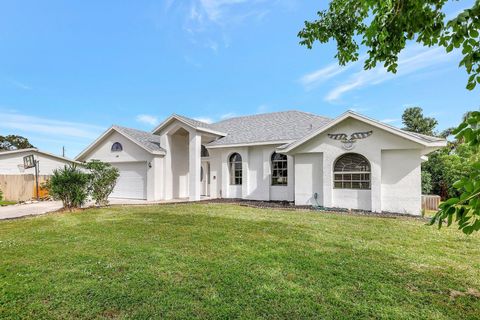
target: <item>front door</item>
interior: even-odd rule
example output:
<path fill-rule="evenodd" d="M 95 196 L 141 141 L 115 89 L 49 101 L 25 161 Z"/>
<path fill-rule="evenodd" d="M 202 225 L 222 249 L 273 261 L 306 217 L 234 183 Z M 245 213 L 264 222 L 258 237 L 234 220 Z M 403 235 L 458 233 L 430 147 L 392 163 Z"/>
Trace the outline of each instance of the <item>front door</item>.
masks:
<path fill-rule="evenodd" d="M 201 182 L 201 195 L 204 196 L 210 196 L 210 163 L 207 161 L 203 161 L 201 167 L 201 172 L 200 176 Z"/>

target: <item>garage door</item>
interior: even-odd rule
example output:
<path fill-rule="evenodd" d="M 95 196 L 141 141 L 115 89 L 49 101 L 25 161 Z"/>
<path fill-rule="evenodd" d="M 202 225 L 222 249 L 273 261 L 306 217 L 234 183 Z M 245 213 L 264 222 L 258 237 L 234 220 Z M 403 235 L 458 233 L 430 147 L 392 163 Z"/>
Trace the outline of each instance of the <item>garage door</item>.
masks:
<path fill-rule="evenodd" d="M 147 166 L 145 162 L 130 162 L 128 163 L 123 163 L 111 164 L 115 167 L 119 169 L 119 177 L 116 185 L 110 197 L 115 198 L 142 199 L 146 199 Z"/>

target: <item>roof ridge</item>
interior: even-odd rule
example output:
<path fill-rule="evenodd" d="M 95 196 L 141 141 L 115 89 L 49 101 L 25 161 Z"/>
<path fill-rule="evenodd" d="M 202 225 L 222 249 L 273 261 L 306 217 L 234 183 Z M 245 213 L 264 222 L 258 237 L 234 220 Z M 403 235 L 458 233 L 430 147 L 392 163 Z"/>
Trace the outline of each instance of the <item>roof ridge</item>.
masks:
<path fill-rule="evenodd" d="M 113 128 L 117 128 L 122 129 L 132 130 L 146 134 L 153 136 L 159 136 L 147 131 L 135 128 L 128 127 L 117 125 L 113 124 L 115 125 L 112 125 Z"/>
<path fill-rule="evenodd" d="M 172 116 L 175 116 L 183 118 L 189 121 L 197 122 L 202 124 L 206 125 L 206 127 L 207 129 L 209 125 L 212 125 L 203 121 L 192 118 L 182 115 L 174 113 L 173 112 Z"/>
<path fill-rule="evenodd" d="M 269 115 L 285 113 L 293 112 L 300 113 L 320 118 L 327 119 L 331 119 L 331 118 L 313 113 L 311 112 L 302 111 L 302 110 L 291 109 L 289 110 L 279 111 L 260 113 L 248 115 L 242 115 L 229 118 L 225 119 L 212 123 L 212 125 L 218 124 L 223 122 L 233 120 L 231 119 L 249 118 L 256 117 L 264 115 Z"/>

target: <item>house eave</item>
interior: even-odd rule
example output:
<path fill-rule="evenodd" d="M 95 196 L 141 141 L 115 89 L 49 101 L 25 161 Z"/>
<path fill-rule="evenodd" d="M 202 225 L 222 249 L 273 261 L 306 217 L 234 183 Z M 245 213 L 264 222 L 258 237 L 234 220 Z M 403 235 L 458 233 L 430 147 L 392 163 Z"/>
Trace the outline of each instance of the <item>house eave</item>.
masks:
<path fill-rule="evenodd" d="M 156 127 L 152 132 L 153 134 L 157 134 L 160 130 L 167 126 L 172 120 L 176 120 L 189 127 L 196 130 L 207 133 L 220 136 L 226 136 L 227 134 L 222 132 L 210 129 L 204 127 L 200 127 L 194 126 L 187 122 L 183 119 L 173 114 Z"/>
<path fill-rule="evenodd" d="M 277 140 L 275 141 L 265 141 L 246 143 L 227 144 L 221 145 L 215 145 L 209 146 L 208 144 L 204 146 L 208 149 L 218 149 L 222 148 L 243 147 L 253 146 L 274 145 L 281 145 L 291 143 L 296 140 Z"/>
<path fill-rule="evenodd" d="M 75 158 L 76 161 L 82 161 L 82 157 L 101 142 L 107 135 L 113 131 L 114 131 L 121 135 L 141 148 L 151 154 L 158 155 L 165 155 L 166 153 L 164 150 L 160 151 L 154 151 L 150 150 L 133 139 L 126 134 L 121 131 L 116 129 L 115 126 L 111 126 L 110 128 L 105 131 L 102 135 L 93 142 L 78 155 Z"/>
<path fill-rule="evenodd" d="M 76 164 L 80 164 L 82 163 L 72 159 L 71 159 L 57 155 L 48 152 L 42 151 L 37 148 L 29 148 L 25 149 L 20 149 L 0 152 L 0 156 L 15 154 L 20 153 L 29 153 L 29 152 L 41 154 L 47 156 L 61 160 L 74 163 Z"/>
<path fill-rule="evenodd" d="M 446 146 L 447 143 L 446 140 L 433 141 L 431 142 L 425 141 L 419 138 L 412 133 L 407 132 L 392 126 L 367 117 L 356 113 L 352 111 L 347 111 L 326 125 L 311 133 L 291 143 L 283 148 L 279 148 L 278 150 L 284 153 L 289 153 L 293 150 L 310 140 L 348 118 L 352 118 L 366 123 L 375 127 L 379 128 L 396 135 L 419 144 L 427 148 L 429 147 L 438 148 Z"/>

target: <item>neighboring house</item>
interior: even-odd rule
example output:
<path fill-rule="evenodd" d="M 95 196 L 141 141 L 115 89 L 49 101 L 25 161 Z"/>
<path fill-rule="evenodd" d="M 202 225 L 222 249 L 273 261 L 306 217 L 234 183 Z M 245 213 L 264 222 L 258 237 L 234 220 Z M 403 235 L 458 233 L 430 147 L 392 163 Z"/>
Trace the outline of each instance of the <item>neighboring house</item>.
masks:
<path fill-rule="evenodd" d="M 81 165 L 82 163 L 33 148 L 28 149 L 24 149 L 9 151 L 0 151 L 0 189 L 3 193 L 4 199 L 15 201 L 26 201 L 36 197 L 37 193 L 35 174 L 35 168 L 25 168 L 23 157 L 32 155 L 38 164 L 38 183 L 39 187 L 38 194 L 42 198 L 48 195 L 48 191 L 40 186 L 52 175 L 54 170 L 73 163 Z"/>
<path fill-rule="evenodd" d="M 193 201 L 203 197 L 216 198 L 235 198 L 270 201 L 275 200 L 293 201 L 297 205 L 317 205 L 343 208 L 420 214 L 421 202 L 421 180 L 420 167 L 423 156 L 447 144 L 444 139 L 407 132 L 356 113 L 349 111 L 334 119 L 298 111 L 287 111 L 233 118 L 210 124 L 173 114 L 150 133 L 113 125 L 75 159 L 81 161 L 96 159 L 108 162 L 120 169 L 120 176 L 112 197 L 160 200 L 187 198 Z"/>
<path fill-rule="evenodd" d="M 24 149 L 9 151 L 0 151 L 0 174 L 14 175 L 27 174 L 35 174 L 35 169 L 33 168 L 25 169 L 23 165 L 24 163 L 23 158 L 29 155 L 33 155 L 34 159 L 38 161 L 39 175 L 52 175 L 54 169 L 57 169 L 69 164 L 74 163 L 80 164 L 80 163 L 70 159 L 39 150 L 35 148 L 27 148 L 29 149 Z"/>

